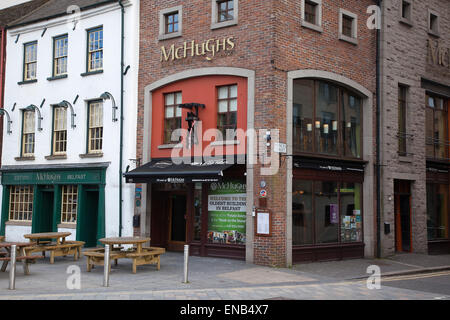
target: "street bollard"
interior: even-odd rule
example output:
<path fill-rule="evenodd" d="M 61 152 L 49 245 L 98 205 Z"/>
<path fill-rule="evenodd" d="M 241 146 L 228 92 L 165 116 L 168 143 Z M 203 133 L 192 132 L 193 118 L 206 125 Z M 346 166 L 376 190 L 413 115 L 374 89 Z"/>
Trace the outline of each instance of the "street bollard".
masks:
<path fill-rule="evenodd" d="M 188 283 L 188 268 L 189 250 L 189 245 L 184 245 L 184 279 L 183 283 Z"/>
<path fill-rule="evenodd" d="M 104 278 L 103 285 L 104 287 L 108 287 L 109 285 L 109 275 L 110 257 L 110 245 L 105 245 L 104 264 Z"/>
<path fill-rule="evenodd" d="M 15 280 L 16 262 L 16 245 L 11 245 L 11 249 L 10 272 L 9 277 L 10 275 L 9 289 L 11 290 L 15 290 Z"/>

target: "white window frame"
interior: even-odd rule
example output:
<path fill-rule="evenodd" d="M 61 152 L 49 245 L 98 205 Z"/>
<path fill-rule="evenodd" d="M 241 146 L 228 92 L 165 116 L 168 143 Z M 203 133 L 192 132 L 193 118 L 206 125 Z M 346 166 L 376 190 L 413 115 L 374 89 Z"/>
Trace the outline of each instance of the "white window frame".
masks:
<path fill-rule="evenodd" d="M 159 11 L 159 34 L 158 39 L 160 40 L 164 40 L 179 37 L 183 36 L 182 35 L 182 25 L 183 15 L 182 6 L 180 5 L 181 6 L 170 7 L 172 8 L 163 9 Z M 176 32 L 170 33 L 166 33 L 165 26 L 165 21 L 166 15 L 171 13 L 175 13 L 176 11 L 178 14 L 178 31 Z"/>
<path fill-rule="evenodd" d="M 306 0 L 302 0 L 301 3 L 301 24 L 302 26 L 319 32 L 323 32 L 322 21 L 322 0 L 307 0 L 309 1 L 315 3 L 317 6 L 316 19 L 316 23 L 314 24 L 310 23 L 305 20 L 305 2 Z"/>
<path fill-rule="evenodd" d="M 221 0 L 211 0 L 212 13 L 211 14 L 211 29 L 215 29 L 232 26 L 238 24 L 239 1 L 237 0 L 233 0 L 233 13 L 234 11 L 233 19 L 228 21 L 218 22 L 218 2 Z"/>
<path fill-rule="evenodd" d="M 350 43 L 356 45 L 358 44 L 358 38 L 357 40 L 358 32 L 358 16 L 355 14 L 351 12 L 344 9 L 340 9 L 339 12 L 339 37 L 338 35 L 339 40 L 342 40 Z M 343 34 L 343 17 L 344 15 L 349 17 L 353 19 L 352 26 L 352 37 L 349 37 Z"/>
<path fill-rule="evenodd" d="M 436 37 L 440 37 L 440 18 L 439 14 L 435 11 L 430 9 L 428 9 L 428 15 L 427 20 L 428 26 L 427 24 L 428 33 Z M 432 30 L 430 27 L 431 19 L 431 15 L 432 15 L 436 16 L 437 20 L 437 30 Z"/>
<path fill-rule="evenodd" d="M 402 0 L 400 1 L 399 16 L 400 22 L 405 24 L 409 26 L 413 26 L 413 17 L 412 19 L 413 13 L 413 0 Z M 403 2 L 405 2 L 409 4 L 409 17 L 403 17 Z"/>

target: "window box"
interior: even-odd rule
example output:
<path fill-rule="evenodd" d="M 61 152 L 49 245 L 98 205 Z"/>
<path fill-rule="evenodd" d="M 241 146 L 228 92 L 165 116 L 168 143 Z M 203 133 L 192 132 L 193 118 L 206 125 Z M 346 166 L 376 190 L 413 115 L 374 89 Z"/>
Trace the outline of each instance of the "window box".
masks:
<path fill-rule="evenodd" d="M 178 6 L 170 8 L 161 10 L 159 13 L 159 34 L 158 39 L 163 40 L 170 39 L 182 36 L 182 17 L 183 15 L 182 10 L 182 6 Z"/>

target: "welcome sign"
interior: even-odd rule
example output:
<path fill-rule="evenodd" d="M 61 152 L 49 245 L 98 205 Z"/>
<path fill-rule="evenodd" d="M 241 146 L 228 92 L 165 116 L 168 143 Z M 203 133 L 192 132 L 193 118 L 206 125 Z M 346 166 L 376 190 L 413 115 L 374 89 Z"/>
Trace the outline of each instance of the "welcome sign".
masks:
<path fill-rule="evenodd" d="M 234 244 L 245 244 L 246 220 L 246 184 L 234 181 L 227 182 L 211 183 L 208 198 L 208 240 L 213 243 Z"/>

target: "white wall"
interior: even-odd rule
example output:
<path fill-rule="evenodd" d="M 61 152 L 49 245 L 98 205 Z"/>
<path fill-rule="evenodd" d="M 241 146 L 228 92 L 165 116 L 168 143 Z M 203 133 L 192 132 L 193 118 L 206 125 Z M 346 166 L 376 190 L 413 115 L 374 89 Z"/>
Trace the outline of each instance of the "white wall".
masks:
<path fill-rule="evenodd" d="M 119 232 L 119 161 L 120 121 L 112 122 L 112 105 L 110 100 L 104 101 L 103 136 L 103 157 L 83 159 L 78 155 L 86 153 L 87 115 L 87 104 L 89 100 L 98 98 L 103 92 L 108 91 L 113 95 L 118 106 L 117 116 L 120 120 L 120 90 L 121 14 L 119 5 L 116 3 L 84 12 L 74 31 L 69 19 L 64 17 L 15 29 L 8 30 L 7 41 L 7 54 L 4 108 L 11 114 L 12 126 L 12 134 L 4 134 L 3 144 L 2 165 L 45 165 L 110 162 L 106 172 L 105 200 L 106 236 L 117 236 Z M 128 160 L 136 158 L 137 89 L 139 18 L 139 1 L 131 0 L 125 10 L 126 35 L 125 40 L 125 66 L 130 65 L 131 67 L 124 79 L 124 138 L 123 171 L 128 164 L 134 169 L 134 164 Z M 67 159 L 59 160 L 46 160 L 44 156 L 49 156 L 51 152 L 52 104 L 56 104 L 64 100 L 72 102 L 76 115 L 75 120 L 76 128 L 71 128 L 70 108 L 67 112 L 67 132 L 68 138 Z M 13 158 L 20 156 L 22 114 L 20 109 L 32 104 L 39 107 L 45 97 L 45 103 L 41 110 L 43 131 L 38 131 L 36 122 L 35 145 L 35 161 L 17 161 Z M 103 25 L 104 48 L 103 73 L 84 77 L 79 74 L 86 72 L 86 61 L 87 29 Z M 52 75 L 52 59 L 53 37 L 68 33 L 68 78 L 52 81 L 46 79 Z M 37 83 L 18 85 L 23 79 L 23 43 L 38 40 L 37 59 Z M 133 196 L 133 186 L 123 182 L 123 235 L 132 234 Z M 79 95 L 78 101 L 74 104 L 74 98 Z M 41 36 L 45 27 L 47 29 L 43 37 Z M 15 111 L 11 110 L 15 102 Z M 18 34 L 20 39 L 15 44 Z"/>

